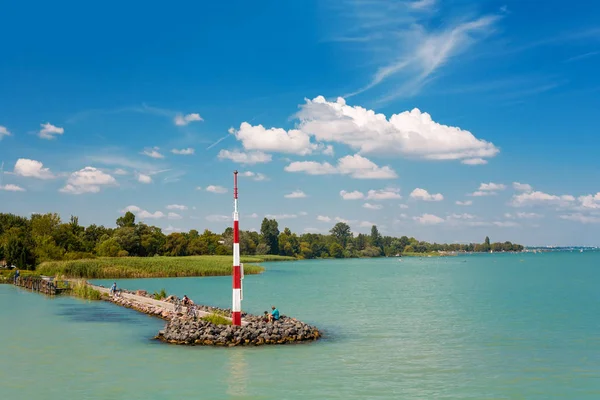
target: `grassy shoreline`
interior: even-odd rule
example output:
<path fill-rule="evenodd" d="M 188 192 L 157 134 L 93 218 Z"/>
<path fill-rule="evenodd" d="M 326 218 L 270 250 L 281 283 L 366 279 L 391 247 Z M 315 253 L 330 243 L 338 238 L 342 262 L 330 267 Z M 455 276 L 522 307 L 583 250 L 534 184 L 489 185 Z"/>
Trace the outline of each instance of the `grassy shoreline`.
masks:
<path fill-rule="evenodd" d="M 4 269 L 0 269 L 0 284 L 12 284 L 13 282 L 15 271 L 13 270 Z M 20 270 L 20 275 L 23 276 L 34 276 L 41 275 L 36 271 Z"/>
<path fill-rule="evenodd" d="M 43 275 L 54 276 L 63 276 L 67 278 L 102 279 L 145 278 L 185 277 L 204 276 L 221 276 L 232 275 L 232 256 L 187 256 L 185 257 L 136 257 L 102 258 L 67 261 L 53 261 L 42 263 L 37 267 L 36 272 Z M 244 269 L 245 274 L 258 274 L 264 271 L 264 267 L 254 264 L 270 261 L 291 261 L 295 258 L 276 256 L 241 256 L 241 262 L 245 264 Z"/>
<path fill-rule="evenodd" d="M 208 256 L 160 257 L 104 257 L 92 259 L 61 261 L 50 261 L 40 264 L 35 271 L 21 271 L 21 276 L 32 275 L 60 276 L 69 279 L 114 279 L 147 278 L 191 277 L 214 276 L 227 276 L 232 274 L 232 256 Z M 274 261 L 293 261 L 298 260 L 293 257 L 266 255 L 264 256 L 241 256 L 241 262 L 245 264 L 244 272 L 249 275 L 262 273 L 265 269 L 257 264 Z M 403 253 L 401 257 L 435 257 L 446 256 L 437 252 L 429 253 Z M 0 270 L 0 283 L 10 283 L 14 272 L 9 270 Z M 335 258 L 323 258 L 323 260 Z"/>

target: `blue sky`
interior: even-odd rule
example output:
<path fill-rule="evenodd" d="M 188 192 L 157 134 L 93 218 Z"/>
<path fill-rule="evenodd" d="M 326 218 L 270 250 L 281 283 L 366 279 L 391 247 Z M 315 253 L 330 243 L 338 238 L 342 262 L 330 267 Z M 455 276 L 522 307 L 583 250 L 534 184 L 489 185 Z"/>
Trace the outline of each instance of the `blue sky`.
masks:
<path fill-rule="evenodd" d="M 232 170 L 239 169 L 242 229 L 259 229 L 262 216 L 273 216 L 296 232 L 326 232 L 338 221 L 348 221 L 354 232 L 366 232 L 376 223 L 384 234 L 413 236 L 428 241 L 453 242 L 513 240 L 528 245 L 600 245 L 600 170 L 597 114 L 600 104 L 600 5 L 590 1 L 579 7 L 564 2 L 478 1 L 415 0 L 411 1 L 309 0 L 301 2 L 188 2 L 166 7 L 164 3 L 107 1 L 100 3 L 22 1 L 2 6 L 0 81 L 0 160 L 5 163 L 0 192 L 2 211 L 28 215 L 33 212 L 59 212 L 65 219 L 78 214 L 82 223 L 111 225 L 127 209 L 146 222 L 170 231 L 208 228 L 220 232 L 232 223 Z"/>

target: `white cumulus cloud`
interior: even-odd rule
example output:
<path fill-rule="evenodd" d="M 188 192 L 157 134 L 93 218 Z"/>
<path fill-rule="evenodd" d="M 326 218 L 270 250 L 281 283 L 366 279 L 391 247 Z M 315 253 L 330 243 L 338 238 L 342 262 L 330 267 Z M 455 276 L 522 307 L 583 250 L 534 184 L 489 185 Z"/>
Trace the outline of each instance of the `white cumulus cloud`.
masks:
<path fill-rule="evenodd" d="M 275 152 L 288 153 L 302 155 L 306 155 L 311 153 L 317 149 L 317 145 L 310 142 L 310 136 L 301 130 L 293 129 L 287 131 L 281 128 L 273 128 L 267 129 L 261 125 L 253 126 L 244 121 L 240 126 L 239 130 L 234 131 L 235 136 L 242 144 L 244 149 L 252 151 Z"/>
<path fill-rule="evenodd" d="M 368 209 L 375 210 L 379 210 L 383 208 L 383 206 L 379 204 L 373 204 L 366 202 L 368 203 L 364 203 L 362 207 Z"/>
<path fill-rule="evenodd" d="M 12 184 L 6 184 L 4 185 L 0 185 L 0 190 L 16 192 L 20 192 L 25 191 L 25 189 L 19 186 Z"/>
<path fill-rule="evenodd" d="M 152 147 L 154 148 L 150 148 L 144 149 L 144 150 L 141 154 L 145 155 L 152 158 L 160 159 L 164 158 L 164 155 L 159 152 L 159 147 Z"/>
<path fill-rule="evenodd" d="M 283 196 L 286 198 L 293 199 L 300 198 L 304 198 L 308 196 L 301 190 L 297 190 Z"/>
<path fill-rule="evenodd" d="M 506 187 L 504 184 L 500 184 L 489 182 L 491 183 L 481 183 L 479 189 L 477 190 L 482 191 L 500 191 L 506 189 Z"/>
<path fill-rule="evenodd" d="M 175 204 L 171 204 L 166 206 L 166 208 L 169 210 L 179 210 L 183 211 L 188 209 L 188 207 L 184 205 Z"/>
<path fill-rule="evenodd" d="M 488 161 L 484 159 L 480 158 L 468 158 L 470 159 L 465 159 L 461 160 L 461 163 L 467 165 L 483 165 L 488 164 Z"/>
<path fill-rule="evenodd" d="M 440 193 L 434 194 L 430 194 L 427 190 L 420 188 L 416 188 L 411 192 L 410 197 L 418 200 L 429 201 L 442 201 L 444 198 L 442 194 Z"/>
<path fill-rule="evenodd" d="M 261 163 L 267 163 L 272 161 L 272 156 L 260 151 L 242 152 L 238 150 L 228 151 L 230 150 L 221 150 L 218 155 L 219 160 L 228 159 L 237 163 L 251 165 Z"/>
<path fill-rule="evenodd" d="M 421 224 L 426 225 L 434 225 L 439 224 L 444 222 L 444 219 L 432 214 L 429 214 L 425 213 L 420 216 L 414 217 L 413 216 L 413 220 L 414 220 Z"/>
<path fill-rule="evenodd" d="M 137 178 L 139 182 L 147 184 L 152 183 L 152 179 L 151 176 L 140 173 L 139 175 L 138 173 L 138 178 Z"/>
<path fill-rule="evenodd" d="M 396 178 L 397 174 L 388 166 L 380 167 L 368 159 L 357 154 L 345 156 L 339 159 L 336 167 L 327 162 L 320 163 L 313 161 L 308 161 L 292 162 L 283 169 L 288 172 L 303 172 L 310 175 L 318 175 L 335 174 L 348 175 L 353 178 L 358 179 L 389 179 Z"/>
<path fill-rule="evenodd" d="M 189 147 L 191 148 L 177 149 L 173 149 L 170 151 L 174 154 L 181 155 L 193 155 L 195 152 L 194 148 L 193 148 Z"/>
<path fill-rule="evenodd" d="M 0 139 L 1 141 L 4 136 L 11 136 L 11 132 L 4 126 L 0 126 Z"/>
<path fill-rule="evenodd" d="M 533 189 L 531 185 L 517 182 L 513 182 L 513 187 L 515 190 L 529 192 L 533 191 Z"/>
<path fill-rule="evenodd" d="M 38 136 L 41 138 L 46 139 L 53 139 L 58 135 L 62 135 L 64 132 L 64 128 L 55 126 L 50 123 L 45 123 L 47 124 L 39 124 L 42 128 L 39 132 Z"/>
<path fill-rule="evenodd" d="M 600 217 L 585 215 L 581 213 L 576 213 L 572 214 L 560 215 L 559 218 L 572 221 L 579 222 L 585 224 L 591 224 L 600 223 Z"/>
<path fill-rule="evenodd" d="M 261 173 L 257 173 L 250 171 L 246 171 L 242 173 L 241 172 L 240 176 L 250 178 L 255 181 L 264 181 L 268 179 L 267 176 Z"/>
<path fill-rule="evenodd" d="M 114 177 L 96 168 L 88 166 L 78 171 L 72 173 L 69 177 L 65 186 L 59 190 L 60 192 L 73 194 L 96 193 L 100 191 L 102 186 L 108 186 L 117 185 L 117 182 Z"/>
<path fill-rule="evenodd" d="M 30 159 L 20 158 L 15 164 L 13 172 L 16 175 L 27 177 L 31 177 L 39 179 L 52 179 L 56 176 L 51 172 L 49 168 L 44 168 L 42 162 Z"/>
<path fill-rule="evenodd" d="M 202 117 L 197 113 L 192 113 L 185 115 L 181 114 L 177 114 L 174 119 L 174 121 L 175 125 L 179 126 L 183 126 L 187 125 L 191 122 L 198 121 L 203 121 Z"/>
<path fill-rule="evenodd" d="M 160 219 L 165 217 L 165 214 L 160 211 L 157 211 L 152 213 L 139 207 L 135 205 L 131 205 L 120 211 L 123 213 L 130 212 L 134 214 L 138 218 L 143 220 L 146 219 Z"/>
<path fill-rule="evenodd" d="M 232 219 L 232 217 L 231 216 L 223 215 L 209 215 L 205 217 L 206 219 L 207 220 L 211 222 L 222 222 L 231 221 Z"/>
<path fill-rule="evenodd" d="M 329 217 L 327 216 L 318 215 L 316 219 L 319 221 L 324 222 L 330 222 L 333 220 Z"/>
<path fill-rule="evenodd" d="M 578 197 L 578 199 L 580 203 L 582 208 L 587 209 L 600 209 L 600 192 L 597 193 Z"/>
<path fill-rule="evenodd" d="M 470 200 L 466 201 L 456 201 L 456 204 L 462 206 L 469 206 L 473 204 L 474 203 Z"/>
<path fill-rule="evenodd" d="M 551 205 L 563 207 L 572 205 L 575 201 L 575 197 L 571 195 L 553 195 L 538 191 L 531 192 L 527 192 L 516 195 L 513 196 L 510 204 L 514 207 L 519 207 L 535 205 Z"/>
<path fill-rule="evenodd" d="M 343 200 L 356 200 L 363 199 L 365 196 L 362 192 L 358 191 L 346 192 L 348 191 L 342 190 L 340 192 L 340 196 L 341 196 Z"/>
<path fill-rule="evenodd" d="M 391 115 L 388 119 L 385 115 L 359 106 L 349 106 L 343 98 L 339 98 L 335 101 L 328 101 L 322 96 L 318 96 L 311 100 L 307 98 L 296 115 L 299 121 L 294 129 L 268 128 L 243 122 L 238 130 L 233 132 L 246 151 L 276 152 L 303 155 L 311 154 L 318 150 L 328 155 L 333 154 L 333 148 L 325 143 L 340 143 L 360 152 L 361 155 L 381 155 L 414 157 L 432 160 L 460 160 L 464 163 L 473 165 L 486 163 L 486 158 L 494 157 L 500 151 L 492 143 L 477 138 L 469 131 L 435 122 L 428 113 L 415 109 Z"/>
<path fill-rule="evenodd" d="M 358 224 L 359 227 L 364 228 L 369 228 L 376 224 L 372 222 L 368 221 L 360 221 Z"/>
<path fill-rule="evenodd" d="M 174 212 L 169 212 L 167 215 L 168 219 L 182 219 L 182 217 L 181 215 Z"/>
<path fill-rule="evenodd" d="M 494 157 L 499 151 L 493 144 L 477 138 L 470 132 L 459 128 L 443 125 L 433 121 L 429 114 L 416 109 L 392 115 L 389 119 L 385 116 L 359 106 L 349 106 L 343 98 L 339 98 L 334 102 L 328 102 L 322 95 L 307 101 L 296 115 L 300 119 L 299 129 L 321 142 L 334 142 L 344 144 L 358 151 L 362 154 L 402 155 L 433 160 L 456 160 Z"/>
<path fill-rule="evenodd" d="M 499 227 L 516 227 L 520 226 L 519 224 L 513 221 L 494 221 L 492 224 Z"/>
<path fill-rule="evenodd" d="M 536 213 L 531 212 L 531 213 L 522 212 L 518 212 L 517 214 L 516 212 L 516 218 L 523 219 L 533 219 L 542 218 L 543 216 L 543 215 Z"/>
<path fill-rule="evenodd" d="M 227 191 L 227 189 L 221 186 L 213 185 L 208 185 L 205 190 L 209 192 L 220 194 L 226 193 Z"/>
<path fill-rule="evenodd" d="M 478 197 L 482 197 L 487 196 L 497 195 L 497 193 L 493 191 L 483 191 L 479 190 L 472 193 L 468 194 L 468 196 Z"/>
<path fill-rule="evenodd" d="M 274 219 L 278 220 L 283 219 L 293 219 L 298 217 L 298 215 L 296 214 L 268 214 L 264 216 L 269 219 Z"/>
<path fill-rule="evenodd" d="M 373 190 L 369 190 L 366 198 L 370 200 L 384 200 L 401 199 L 402 197 L 400 194 L 400 189 L 394 188 L 385 188 L 387 189 Z"/>

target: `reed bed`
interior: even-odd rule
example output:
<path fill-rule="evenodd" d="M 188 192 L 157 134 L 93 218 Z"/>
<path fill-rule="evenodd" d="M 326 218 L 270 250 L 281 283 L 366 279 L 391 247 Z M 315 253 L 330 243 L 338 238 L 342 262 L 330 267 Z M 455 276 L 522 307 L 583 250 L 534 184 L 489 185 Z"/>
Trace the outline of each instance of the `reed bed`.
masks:
<path fill-rule="evenodd" d="M 102 296 L 101 292 L 97 290 L 86 284 L 86 282 L 81 280 L 77 280 L 79 281 L 73 282 L 72 294 L 80 298 L 90 300 L 101 300 Z"/>
<path fill-rule="evenodd" d="M 232 274 L 232 256 L 189 256 L 187 257 L 130 257 L 102 258 L 66 261 L 55 261 L 45 262 L 39 265 L 36 272 L 51 276 L 60 275 L 70 278 L 103 279 L 180 277 L 203 276 L 223 276 Z M 293 260 L 293 258 L 277 256 L 243 256 L 240 261 L 244 264 L 244 273 L 249 275 L 261 273 L 265 269 L 258 265 L 247 265 L 268 261 L 274 261 Z"/>

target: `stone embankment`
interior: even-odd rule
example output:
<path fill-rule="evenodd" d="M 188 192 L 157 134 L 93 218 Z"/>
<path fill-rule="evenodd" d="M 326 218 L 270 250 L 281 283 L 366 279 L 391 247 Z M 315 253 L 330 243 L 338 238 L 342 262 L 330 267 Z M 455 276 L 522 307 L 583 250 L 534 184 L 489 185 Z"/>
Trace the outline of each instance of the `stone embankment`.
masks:
<path fill-rule="evenodd" d="M 273 344 L 282 344 L 314 341 L 320 338 L 321 334 L 318 329 L 293 318 L 283 317 L 279 320 L 272 322 L 266 322 L 259 317 L 247 316 L 247 324 L 242 326 L 216 325 L 201 319 L 194 320 L 182 318 L 175 318 L 170 320 L 165 328 L 156 338 L 168 343 L 186 345 L 245 346 L 251 346 Z"/>
<path fill-rule="evenodd" d="M 195 304 L 197 317 L 191 317 L 187 315 L 185 306 L 181 312 L 175 313 L 175 297 L 171 296 L 163 300 L 157 300 L 144 291 L 123 291 L 117 296 L 108 296 L 108 288 L 93 286 L 104 294 L 103 298 L 108 301 L 149 315 L 158 317 L 168 321 L 165 327 L 155 338 L 167 343 L 183 345 L 226 346 L 250 346 L 293 343 L 315 341 L 322 337 L 318 329 L 294 318 L 283 316 L 277 321 L 271 322 L 265 321 L 264 317 L 242 313 L 242 326 L 235 326 L 223 324 L 217 325 L 202 318 L 214 314 L 221 316 L 231 315 L 231 310 Z"/>

